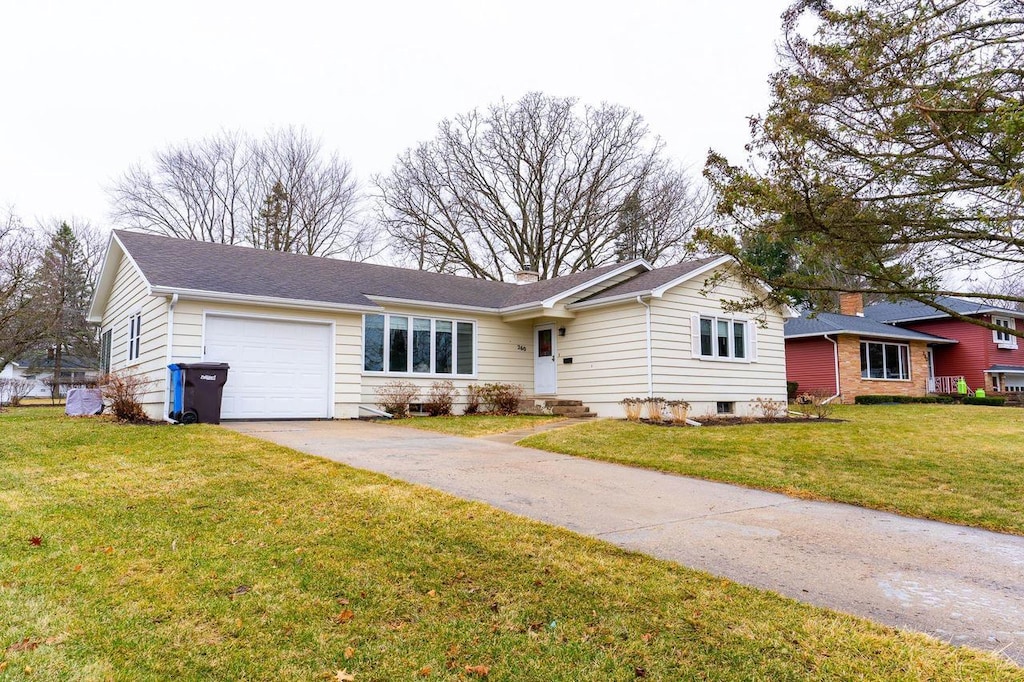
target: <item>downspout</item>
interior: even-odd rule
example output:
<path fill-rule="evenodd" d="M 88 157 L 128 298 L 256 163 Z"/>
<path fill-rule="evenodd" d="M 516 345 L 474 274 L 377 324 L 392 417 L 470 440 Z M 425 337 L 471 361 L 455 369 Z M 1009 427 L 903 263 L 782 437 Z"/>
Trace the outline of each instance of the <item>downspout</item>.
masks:
<path fill-rule="evenodd" d="M 652 346 L 652 331 L 651 308 L 649 304 L 643 301 L 642 296 L 637 295 L 636 301 L 646 308 L 646 341 L 648 397 L 654 397 L 654 392 Z"/>
<path fill-rule="evenodd" d="M 178 301 L 178 293 L 174 293 L 171 297 L 169 304 L 167 318 L 167 344 L 165 370 L 166 372 L 166 366 L 171 364 L 173 354 L 174 310 Z M 169 415 L 170 409 L 170 387 L 167 386 L 165 391 L 163 415 L 164 420 L 173 423 Z"/>
<path fill-rule="evenodd" d="M 839 350 L 837 340 L 830 338 L 827 334 L 823 337 L 834 345 L 834 358 L 835 378 L 836 394 L 824 400 L 822 404 L 827 404 L 837 398 L 841 395 L 840 378 Z"/>

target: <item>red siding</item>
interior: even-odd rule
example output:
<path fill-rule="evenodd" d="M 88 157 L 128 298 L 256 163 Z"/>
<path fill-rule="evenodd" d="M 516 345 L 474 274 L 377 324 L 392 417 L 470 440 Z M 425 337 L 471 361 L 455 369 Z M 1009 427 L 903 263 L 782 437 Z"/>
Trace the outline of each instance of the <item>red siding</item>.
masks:
<path fill-rule="evenodd" d="M 817 391 L 826 392 L 830 396 L 836 393 L 835 347 L 833 343 L 821 337 L 786 340 L 785 345 L 787 381 L 799 383 L 798 391 Z"/>
<path fill-rule="evenodd" d="M 944 319 L 906 323 L 900 326 L 960 341 L 956 344 L 934 346 L 934 367 L 936 376 L 956 376 L 963 375 L 971 388 L 985 387 L 984 370 L 995 364 L 1024 365 L 1024 343 L 1020 343 L 1017 350 L 999 349 L 994 341 L 992 330 L 966 322 L 956 320 Z M 986 315 L 985 321 L 991 321 Z"/>

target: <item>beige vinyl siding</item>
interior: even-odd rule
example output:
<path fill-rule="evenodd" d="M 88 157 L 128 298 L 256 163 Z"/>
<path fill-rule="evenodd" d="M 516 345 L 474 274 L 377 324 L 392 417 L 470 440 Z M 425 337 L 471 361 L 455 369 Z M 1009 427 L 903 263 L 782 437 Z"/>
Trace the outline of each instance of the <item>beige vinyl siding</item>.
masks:
<path fill-rule="evenodd" d="M 389 381 L 400 379 L 409 381 L 421 388 L 421 400 L 434 381 L 451 379 L 460 393 L 456 402 L 456 411 L 460 411 L 464 403 L 465 390 L 468 385 L 497 382 L 521 384 L 527 396 L 533 392 L 533 357 L 532 322 L 505 323 L 497 315 L 470 313 L 404 306 L 386 306 L 383 314 L 392 314 L 476 322 L 476 361 L 477 376 L 473 378 L 450 376 L 376 373 L 362 372 L 362 355 L 358 359 L 358 372 L 362 377 L 361 403 L 367 406 L 374 406 L 377 399 L 376 389 Z M 357 347 L 361 353 L 362 341 L 360 336 Z"/>
<path fill-rule="evenodd" d="M 351 313 L 335 313 L 267 306 L 180 300 L 175 310 L 174 321 L 174 342 L 172 357 L 174 362 L 199 362 L 204 360 L 203 338 L 204 316 L 220 314 L 272 319 L 334 323 L 334 413 L 336 418 L 353 418 L 358 416 L 357 404 L 360 399 L 360 372 L 362 368 L 361 346 L 362 316 Z"/>
<path fill-rule="evenodd" d="M 766 312 L 764 327 L 755 325 L 756 359 L 738 360 L 718 360 L 694 358 L 692 347 L 692 320 L 695 313 L 749 321 L 755 320 L 755 314 L 726 312 L 721 301 L 739 300 L 748 294 L 734 278 L 725 278 L 706 294 L 701 293 L 705 277 L 682 284 L 666 292 L 662 299 L 652 299 L 652 339 L 654 364 L 654 395 L 672 399 L 682 399 L 691 403 L 691 414 L 698 416 L 715 413 L 718 401 L 734 402 L 737 414 L 752 414 L 752 400 L 759 397 L 786 401 L 783 319 L 779 312 Z"/>
<path fill-rule="evenodd" d="M 707 314 L 751 321 L 754 315 L 724 313 L 722 301 L 741 299 L 748 294 L 734 279 L 726 278 L 706 295 L 701 293 L 705 276 L 672 288 L 660 298 L 644 299 L 651 306 L 652 394 L 669 400 L 678 399 L 690 401 L 692 415 L 715 413 L 718 401 L 735 402 L 738 415 L 751 413 L 751 400 L 757 397 L 785 400 L 785 374 L 782 317 L 777 313 L 768 313 L 766 328 L 756 328 L 757 358 L 756 362 L 703 360 L 692 357 L 691 343 L 693 314 Z M 624 397 L 648 396 L 646 307 L 634 299 L 602 307 L 577 309 L 575 319 L 556 323 L 554 327 L 566 327 L 566 336 L 557 338 L 557 398 L 581 400 L 592 410 L 605 417 L 624 417 L 619 401 Z M 566 358 L 572 358 L 572 364 L 564 364 Z"/>
<path fill-rule="evenodd" d="M 579 310 L 575 319 L 555 322 L 556 336 L 557 398 L 579 400 L 602 416 L 621 416 L 618 401 L 625 397 L 647 395 L 647 368 L 645 308 L 634 300 L 599 308 Z M 558 327 L 566 327 L 566 336 L 557 336 Z M 565 358 L 572 358 L 572 364 L 565 364 Z"/>
<path fill-rule="evenodd" d="M 101 330 L 111 329 L 111 367 L 113 371 L 127 371 L 149 381 L 147 389 L 140 397 L 149 418 L 162 420 L 166 385 L 166 320 L 167 302 L 165 298 L 149 295 L 146 283 L 132 262 L 127 257 L 121 257 L 113 287 L 102 317 Z M 139 357 L 129 363 L 128 358 L 129 317 L 140 310 L 142 315 Z"/>

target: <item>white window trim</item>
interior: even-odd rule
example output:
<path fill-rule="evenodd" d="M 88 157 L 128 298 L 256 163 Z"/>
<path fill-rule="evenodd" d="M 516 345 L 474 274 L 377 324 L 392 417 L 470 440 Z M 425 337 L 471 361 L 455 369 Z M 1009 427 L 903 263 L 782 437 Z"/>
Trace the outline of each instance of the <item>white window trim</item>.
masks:
<path fill-rule="evenodd" d="M 101 359 L 100 357 L 101 370 L 110 373 L 113 368 L 113 355 L 114 351 L 113 344 L 113 328 L 109 327 L 102 330 L 100 334 L 100 347 Z M 109 345 L 105 345 L 104 337 L 109 335 Z"/>
<path fill-rule="evenodd" d="M 860 340 L 858 350 L 866 344 L 875 344 L 885 346 L 889 345 L 906 348 L 907 368 L 907 378 L 901 378 L 873 377 L 863 375 L 863 369 L 860 377 L 862 381 L 913 382 L 912 357 L 910 344 L 903 343 L 884 341 Z M 884 363 L 885 352 L 883 347 L 883 361 Z M 900 356 L 901 360 L 903 356 L 901 352 Z"/>
<path fill-rule="evenodd" d="M 996 330 L 992 330 L 993 340 L 999 348 L 1006 349 L 1018 349 L 1018 339 L 1014 335 Z M 1009 330 L 1016 330 L 1015 322 L 1014 318 L 993 316 L 992 323 L 996 325 L 1002 326 Z"/>
<path fill-rule="evenodd" d="M 692 313 L 691 318 L 691 354 L 693 358 L 703 361 L 712 362 L 722 362 L 740 364 L 748 364 L 757 362 L 757 326 L 755 321 L 713 313 Z M 700 322 L 702 318 L 712 320 L 712 352 L 716 347 L 718 321 L 728 321 L 730 332 L 730 351 L 734 351 L 733 338 L 733 323 L 742 323 L 745 328 L 744 358 L 737 358 L 732 356 L 726 357 L 715 355 L 705 355 L 701 354 L 700 331 Z"/>
<path fill-rule="evenodd" d="M 126 366 L 132 366 L 141 363 L 141 344 L 142 322 L 142 312 L 141 308 L 134 311 L 129 315 L 128 322 L 128 328 L 126 350 Z"/>
<path fill-rule="evenodd" d="M 362 315 L 360 368 L 363 376 L 433 379 L 431 380 L 456 379 L 472 380 L 477 378 L 479 357 L 479 328 L 476 320 L 445 317 L 438 317 L 408 313 L 385 313 L 367 313 Z M 409 320 L 408 332 L 410 341 L 408 345 L 409 362 L 412 362 L 412 335 L 415 319 L 426 319 L 430 321 L 430 372 L 396 371 L 388 370 L 390 358 L 390 319 L 392 317 L 404 317 Z M 382 370 L 365 370 L 366 318 L 371 315 L 382 315 L 384 319 L 382 351 Z M 452 322 L 452 373 L 435 373 L 435 343 L 437 322 Z M 473 354 L 472 374 L 457 374 L 457 354 L 458 350 L 457 327 L 458 323 L 471 324 L 473 332 L 472 350 Z"/>

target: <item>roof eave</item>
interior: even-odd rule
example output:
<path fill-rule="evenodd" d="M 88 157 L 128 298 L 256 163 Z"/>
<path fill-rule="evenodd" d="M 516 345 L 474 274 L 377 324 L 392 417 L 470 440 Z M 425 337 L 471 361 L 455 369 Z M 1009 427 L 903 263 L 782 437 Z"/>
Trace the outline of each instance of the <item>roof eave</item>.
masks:
<path fill-rule="evenodd" d="M 948 344 L 956 344 L 960 341 L 949 339 L 944 339 L 940 337 L 923 338 L 881 333 L 868 332 L 861 330 L 839 329 L 828 331 L 812 332 L 789 335 L 784 333 L 784 340 L 816 337 L 829 335 L 840 334 L 852 335 L 861 337 L 878 338 L 907 341 L 922 341 L 927 343 Z"/>
<path fill-rule="evenodd" d="M 417 299 L 405 299 L 393 297 L 370 295 L 365 295 L 367 299 L 376 302 L 418 307 L 490 314 L 500 314 L 501 309 L 492 307 L 436 302 Z"/>
<path fill-rule="evenodd" d="M 355 313 L 374 312 L 381 312 L 381 307 L 374 305 L 366 306 L 355 304 L 345 304 L 298 299 L 232 293 L 215 291 L 188 289 L 164 286 L 152 286 L 150 294 L 160 296 L 170 296 L 177 294 L 180 299 L 202 301 L 287 307 L 335 312 L 351 312 Z"/>
<path fill-rule="evenodd" d="M 731 256 L 722 256 L 706 264 L 684 274 L 668 282 L 650 290 L 650 295 L 654 298 L 660 298 L 669 290 L 685 282 L 695 278 L 732 261 Z"/>
<path fill-rule="evenodd" d="M 610 271 L 588 280 L 576 286 L 540 301 L 539 302 L 542 307 L 548 309 L 552 308 L 558 303 L 563 300 L 589 288 L 599 284 L 630 270 L 637 268 L 641 268 L 645 271 L 649 271 L 655 269 L 645 259 L 636 259 Z M 532 303 L 529 305 L 536 305 L 536 303 Z"/>
<path fill-rule="evenodd" d="M 115 246 L 122 257 L 127 259 L 135 269 L 146 286 L 148 293 L 152 293 L 152 286 L 139 266 L 123 243 L 117 235 L 116 231 L 112 231 L 108 242 L 101 269 L 86 318 L 87 322 L 99 325 L 102 321 L 102 310 L 97 306 L 102 298 L 104 307 L 113 287 L 117 272 L 117 267 L 113 265 L 111 256 Z"/>

